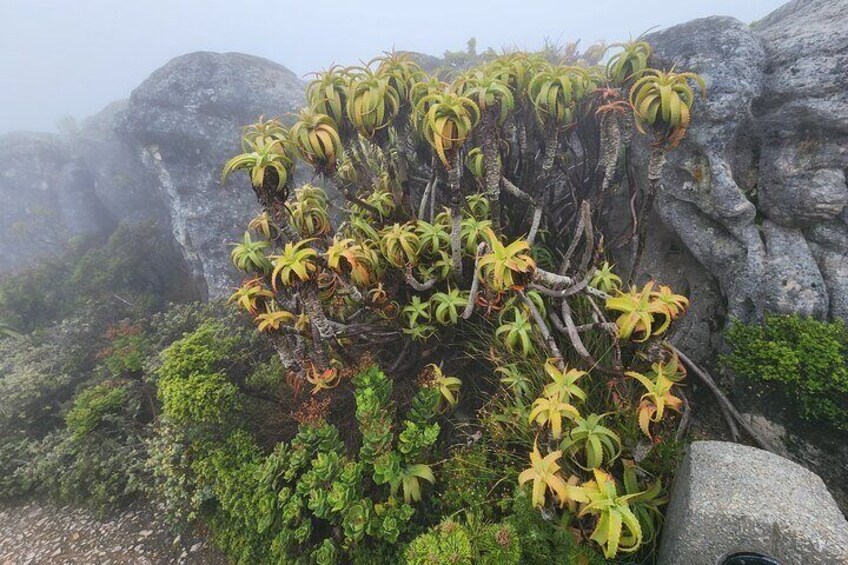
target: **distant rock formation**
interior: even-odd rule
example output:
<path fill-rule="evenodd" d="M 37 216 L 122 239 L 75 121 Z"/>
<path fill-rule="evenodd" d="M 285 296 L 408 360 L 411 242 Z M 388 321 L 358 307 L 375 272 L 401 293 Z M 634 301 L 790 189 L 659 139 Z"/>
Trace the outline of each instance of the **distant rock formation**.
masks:
<path fill-rule="evenodd" d="M 258 207 L 244 177 L 235 178 L 222 188 L 219 174 L 224 161 L 239 150 L 240 129 L 260 116 L 282 116 L 302 106 L 304 84 L 289 70 L 265 59 L 237 53 L 218 54 L 200 52 L 177 57 L 151 75 L 131 95 L 129 101 L 114 103 L 82 124 L 76 131 L 53 135 L 17 133 L 0 136 L 0 272 L 27 266 L 50 254 L 57 253 L 71 237 L 107 234 L 122 220 L 155 220 L 172 234 L 197 282 L 200 295 L 212 298 L 224 295 L 238 277 L 229 264 L 227 244 L 237 238 Z"/>

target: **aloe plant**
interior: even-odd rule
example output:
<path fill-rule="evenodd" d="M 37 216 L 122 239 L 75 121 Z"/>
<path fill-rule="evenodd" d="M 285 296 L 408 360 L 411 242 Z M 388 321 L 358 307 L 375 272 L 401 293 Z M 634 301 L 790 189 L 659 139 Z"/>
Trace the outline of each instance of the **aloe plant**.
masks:
<path fill-rule="evenodd" d="M 461 313 L 468 304 L 468 293 L 459 290 L 455 288 L 451 288 L 446 292 L 436 292 L 430 299 L 433 306 L 435 319 L 440 325 L 458 324 Z"/>
<path fill-rule="evenodd" d="M 513 308 L 513 321 L 504 323 L 496 329 L 496 336 L 501 338 L 509 351 L 519 349 L 522 354 L 526 356 L 535 350 L 532 337 L 533 329 L 530 319 L 523 314 L 518 308 Z"/>
<path fill-rule="evenodd" d="M 241 243 L 235 244 L 231 254 L 231 260 L 234 266 L 240 270 L 246 272 L 268 272 L 272 267 L 271 262 L 263 251 L 271 247 L 270 241 L 265 240 L 253 241 L 249 232 L 244 232 L 243 238 Z"/>
<path fill-rule="evenodd" d="M 639 521 L 628 504 L 637 494 L 619 495 L 614 479 L 607 473 L 599 469 L 593 469 L 594 479 L 583 484 L 580 488 L 583 495 L 588 499 L 579 512 L 580 517 L 589 514 L 596 516 L 598 520 L 590 539 L 602 546 L 606 558 L 613 559 L 619 551 L 628 552 L 636 551 L 642 543 L 643 535 Z"/>
<path fill-rule="evenodd" d="M 617 458 L 621 452 L 621 442 L 617 434 L 601 423 L 604 415 L 590 414 L 585 417 L 579 416 L 574 419 L 573 426 L 562 440 L 561 449 L 566 453 L 582 468 L 588 470 L 601 467 L 605 463 L 609 464 Z M 582 457 L 578 456 L 582 453 Z"/>

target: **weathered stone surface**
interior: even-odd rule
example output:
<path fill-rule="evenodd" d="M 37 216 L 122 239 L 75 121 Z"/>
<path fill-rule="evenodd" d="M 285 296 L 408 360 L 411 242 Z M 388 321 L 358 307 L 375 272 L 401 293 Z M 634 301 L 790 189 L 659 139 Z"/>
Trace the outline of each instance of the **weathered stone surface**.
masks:
<path fill-rule="evenodd" d="M 762 76 L 766 63 L 763 49 L 748 27 L 732 18 L 712 17 L 686 23 L 652 35 L 648 39 L 655 48 L 657 63 L 667 67 L 674 65 L 699 72 L 707 83 L 708 97 L 698 100 L 692 116 L 693 125 L 680 147 L 669 152 L 663 178 L 663 189 L 658 197 L 655 208 L 663 222 L 673 230 L 699 262 L 717 279 L 726 298 L 729 314 L 749 318 L 758 305 L 757 276 L 763 271 L 764 247 L 754 222 L 756 209 L 736 181 L 729 161 L 736 153 L 738 132 L 749 120 L 752 100 L 760 93 Z"/>
<path fill-rule="evenodd" d="M 73 237 L 94 235 L 111 231 L 115 221 L 96 196 L 95 180 L 88 169 L 76 159 L 63 143 L 54 136 L 45 134 L 14 133 L 0 136 L 0 272 L 32 265 L 44 256 L 57 252 Z"/>
<path fill-rule="evenodd" d="M 663 190 L 656 202 L 656 213 L 717 282 L 726 300 L 726 315 L 746 320 L 757 320 L 766 312 L 797 313 L 819 317 L 843 317 L 848 313 L 843 265 L 848 249 L 844 238 L 824 238 L 815 232 L 824 222 L 833 234 L 843 229 L 848 193 L 845 172 L 848 168 L 848 16 L 848 3 L 838 0 L 794 0 L 757 23 L 753 29 L 731 18 L 707 18 L 679 25 L 646 37 L 656 50 L 654 64 L 683 68 L 702 74 L 707 84 L 708 96 L 696 102 L 690 130 L 679 148 L 670 152 L 663 177 Z"/>
<path fill-rule="evenodd" d="M 827 222 L 820 222 L 805 231 L 805 236 L 815 259 L 820 269 L 829 293 L 829 309 L 831 316 L 848 320 L 848 224 L 842 219 L 837 219 Z"/>
<path fill-rule="evenodd" d="M 260 116 L 273 117 L 295 111 L 302 103 L 304 85 L 295 75 L 280 65 L 260 58 L 242 54 L 194 53 L 176 58 L 154 73 L 132 93 L 120 127 L 126 142 L 132 146 L 146 169 L 154 173 L 158 181 L 156 188 L 169 212 L 172 230 L 197 278 L 205 282 L 210 297 L 221 297 L 233 283 L 236 274 L 230 266 L 228 243 L 237 239 L 258 207 L 245 179 L 240 176 L 224 188 L 220 182 L 220 171 L 227 159 L 239 152 L 240 129 Z"/>
<path fill-rule="evenodd" d="M 773 219 L 787 225 L 808 225 L 813 222 L 837 217 L 848 202 L 848 190 L 844 171 L 848 165 L 848 95 L 845 85 L 848 80 L 848 3 L 838 0 L 799 1 L 793 0 L 757 23 L 754 28 L 766 50 L 769 62 L 763 85 L 763 94 L 754 107 L 763 140 L 761 196 L 761 207 Z"/>
<path fill-rule="evenodd" d="M 663 565 L 714 565 L 727 555 L 740 551 L 754 551 L 775 558 L 782 564 L 825 565 L 848 562 L 848 525 L 821 479 L 815 474 L 784 458 L 756 448 L 726 442 L 700 441 L 692 443 L 675 480 L 660 548 L 659 563 Z"/>
<path fill-rule="evenodd" d="M 173 59 L 138 87 L 127 101 L 116 102 L 65 134 L 10 134 L 0 137 L 0 273 L 35 263 L 45 256 L 59 252 L 72 236 L 108 233 L 122 220 L 153 220 L 171 232 L 197 282 L 200 296 L 221 297 L 232 286 L 238 274 L 229 266 L 228 243 L 238 238 L 258 206 L 242 175 L 222 188 L 219 174 L 225 160 L 239 151 L 240 128 L 262 116 L 282 116 L 302 105 L 303 83 L 287 69 L 264 59 L 241 54 L 194 53 Z"/>
<path fill-rule="evenodd" d="M 766 243 L 766 257 L 762 279 L 758 281 L 764 310 L 780 314 L 797 313 L 804 316 L 823 318 L 828 314 L 828 297 L 824 280 L 813 257 L 810 249 L 801 231 L 781 226 L 767 219 L 762 225 L 762 233 Z"/>

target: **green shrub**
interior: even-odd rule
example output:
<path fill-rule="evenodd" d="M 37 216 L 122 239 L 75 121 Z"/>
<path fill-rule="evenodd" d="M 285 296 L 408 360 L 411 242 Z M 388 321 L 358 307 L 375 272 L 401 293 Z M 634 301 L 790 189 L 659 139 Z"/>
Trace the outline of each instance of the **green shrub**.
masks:
<path fill-rule="evenodd" d="M 843 321 L 827 322 L 796 316 L 768 316 L 762 324 L 745 324 L 735 321 L 724 335 L 732 351 L 722 357 L 722 363 L 744 378 L 774 386 L 797 399 L 799 412 L 803 418 L 826 422 L 840 429 L 848 429 L 848 332 Z"/>
<path fill-rule="evenodd" d="M 84 389 L 74 399 L 73 405 L 66 415 L 67 427 L 48 434 L 38 446 L 38 452 L 28 464 L 27 471 L 33 476 L 40 492 L 59 502 L 83 504 L 104 511 L 122 504 L 144 492 L 149 484 L 149 474 L 146 469 L 146 449 L 144 443 L 145 428 L 140 418 L 141 392 L 139 383 L 107 382 Z"/>
<path fill-rule="evenodd" d="M 0 340 L 0 436 L 11 433 L 21 433 L 31 436 L 40 437 L 62 422 L 61 405 L 73 395 L 75 378 L 64 369 L 68 358 L 76 352 L 59 331 L 45 339 L 39 339 L 33 336 L 27 336 L 20 340 Z"/>
<path fill-rule="evenodd" d="M 404 556 L 408 565 L 440 565 L 446 563 L 465 565 L 516 565 L 521 562 L 521 546 L 517 533 L 512 525 L 506 523 L 485 525 L 474 523 L 467 525 L 462 525 L 452 520 L 448 519 L 426 533 L 418 536 L 408 545 Z"/>
<path fill-rule="evenodd" d="M 529 492 L 520 488 L 515 491 L 508 509 L 509 515 L 504 521 L 512 526 L 518 534 L 521 548 L 521 563 L 542 563 L 556 565 L 572 565 L 579 562 L 588 565 L 602 564 L 606 561 L 589 546 L 577 544 L 570 529 L 562 527 L 562 522 L 546 520 L 544 514 L 533 506 Z"/>
<path fill-rule="evenodd" d="M 30 472 L 28 464 L 34 459 L 39 443 L 28 438 L 20 436 L 0 438 L 0 501 L 8 501 L 16 499 L 30 493 L 35 485 L 35 479 Z"/>
<path fill-rule="evenodd" d="M 46 437 L 39 447 L 41 451 L 26 470 L 35 480 L 39 491 L 56 502 L 77 504 L 90 507 L 102 512 L 122 506 L 147 490 L 149 474 L 145 466 L 146 450 L 141 437 L 133 432 L 126 432 L 119 435 L 109 436 L 95 434 L 77 439 L 62 430 Z"/>
<path fill-rule="evenodd" d="M 129 398 L 125 387 L 111 383 L 105 383 L 86 389 L 75 397 L 73 406 L 66 415 L 67 430 L 74 439 L 80 439 L 90 434 L 103 424 L 106 417 L 118 415 Z"/>
<path fill-rule="evenodd" d="M 179 403 L 163 402 L 164 426 L 151 445 L 151 465 L 158 480 L 157 487 L 177 515 L 187 520 L 198 516 L 209 525 L 218 544 L 239 563 L 339 563 L 360 560 L 362 555 L 384 555 L 384 563 L 396 563 L 400 544 L 428 484 L 435 479 L 429 466 L 424 463 L 439 435 L 439 425 L 433 421 L 437 417 L 438 391 L 424 386 L 412 400 L 407 419 L 396 425 L 391 381 L 375 366 L 354 377 L 356 416 L 362 436 L 358 457 L 348 452 L 336 427 L 322 420 L 302 425 L 292 441 L 279 443 L 270 455 L 264 456 L 255 439 L 247 430 L 233 427 L 227 435 L 217 440 L 213 434 L 186 436 L 200 415 L 185 416 Z M 211 330 L 203 327 L 180 342 L 166 355 L 159 381 L 160 391 L 172 381 L 188 383 L 179 377 L 180 371 L 215 368 L 215 360 L 204 347 L 197 346 Z M 192 351 L 198 359 L 183 358 L 176 369 L 175 351 Z M 201 395 L 194 405 L 220 404 L 220 400 Z"/>
<path fill-rule="evenodd" d="M 225 375 L 218 373 L 193 373 L 183 379 L 175 378 L 159 379 L 159 395 L 165 412 L 176 425 L 195 425 L 199 424 L 222 425 L 229 423 L 234 415 L 239 411 L 241 406 L 238 396 L 238 388 L 227 380 Z"/>

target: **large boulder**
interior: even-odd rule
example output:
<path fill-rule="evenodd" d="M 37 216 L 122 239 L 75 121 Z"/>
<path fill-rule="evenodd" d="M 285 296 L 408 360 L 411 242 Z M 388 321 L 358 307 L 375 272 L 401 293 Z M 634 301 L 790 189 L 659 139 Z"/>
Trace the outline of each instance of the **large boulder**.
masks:
<path fill-rule="evenodd" d="M 95 188 L 96 180 L 89 169 L 74 156 L 57 136 L 47 134 L 14 133 L 0 136 L 0 272 L 32 266 L 45 256 L 58 252 L 70 239 L 109 233 L 114 228 L 115 219 L 98 199 Z"/>
<path fill-rule="evenodd" d="M 716 313 L 748 321 L 758 320 L 765 312 L 796 313 L 823 318 L 845 317 L 848 312 L 848 281 L 844 259 L 848 253 L 845 224 L 848 193 L 844 171 L 848 170 L 848 17 L 848 3 L 840 0 L 793 0 L 752 27 L 726 17 L 706 18 L 675 26 L 646 38 L 655 49 L 654 65 L 668 68 L 674 66 L 699 73 L 707 83 L 707 98 L 697 100 L 689 132 L 680 147 L 670 152 L 663 176 L 663 188 L 656 201 L 655 212 L 719 286 L 727 309 Z M 660 276 L 674 266 L 655 265 Z"/>
<path fill-rule="evenodd" d="M 848 524 L 821 479 L 814 473 L 782 457 L 759 449 L 732 443 L 712 441 L 692 442 L 677 474 L 666 516 L 658 562 L 662 565 L 713 565 L 736 552 L 756 552 L 788 565 L 827 565 L 848 562 Z"/>
<path fill-rule="evenodd" d="M 194 273 L 205 285 L 209 298 L 221 297 L 233 284 L 236 274 L 229 264 L 228 243 L 238 238 L 248 221 L 258 211 L 254 195 L 241 175 L 223 188 L 220 181 L 220 171 L 227 159 L 240 151 L 239 144 L 241 127 L 262 117 L 284 116 L 302 106 L 304 84 L 289 70 L 268 60 L 237 53 L 194 53 L 176 58 L 155 72 L 132 93 L 120 126 L 126 143 L 135 148 L 136 156 L 157 179 L 156 190 L 168 210 L 173 233 Z"/>
<path fill-rule="evenodd" d="M 0 137 L 0 273 L 31 265 L 46 256 L 60 252 L 71 237 L 109 234 L 120 221 L 154 221 L 174 237 L 197 284 L 199 296 L 219 298 L 236 282 L 237 274 L 229 264 L 228 243 L 238 238 L 258 208 L 244 175 L 238 175 L 224 188 L 220 182 L 220 170 L 227 159 L 239 151 L 240 128 L 263 117 L 283 116 L 302 105 L 304 85 L 292 72 L 273 62 L 244 54 L 194 53 L 178 57 L 155 72 L 134 91 L 129 100 L 116 102 L 78 126 L 72 124 L 61 134 L 12 133 Z"/>

